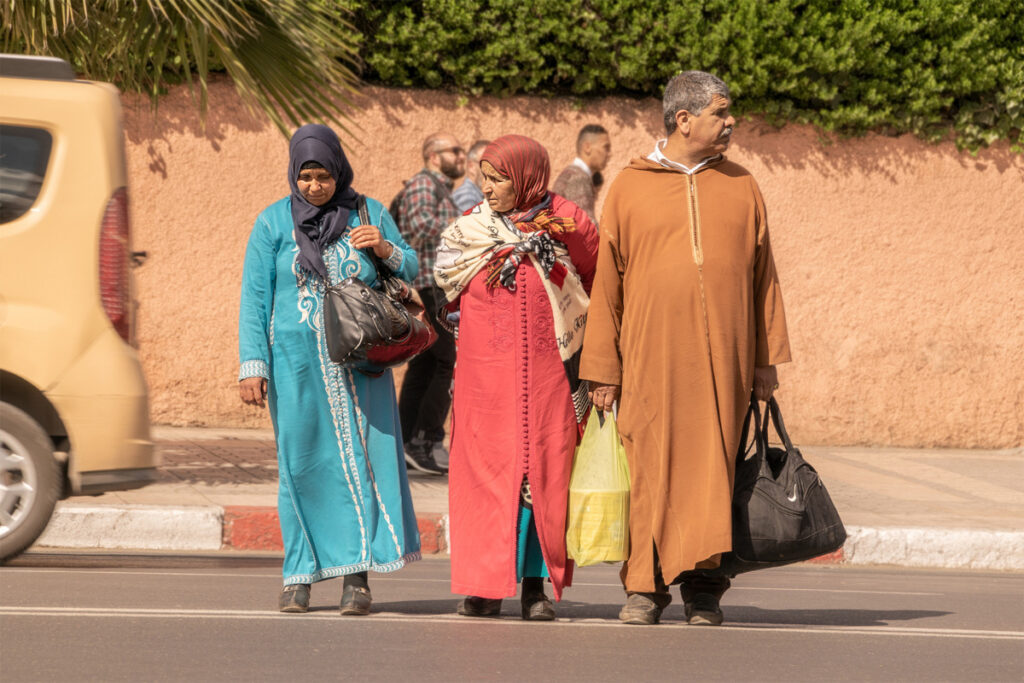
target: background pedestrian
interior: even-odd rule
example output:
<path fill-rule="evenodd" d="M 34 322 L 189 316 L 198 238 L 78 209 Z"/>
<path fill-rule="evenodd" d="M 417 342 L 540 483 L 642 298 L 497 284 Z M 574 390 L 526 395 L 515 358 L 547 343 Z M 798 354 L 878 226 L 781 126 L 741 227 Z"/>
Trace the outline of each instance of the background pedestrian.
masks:
<path fill-rule="evenodd" d="M 480 189 L 481 179 L 479 161 L 483 151 L 490 142 L 489 140 L 478 140 L 468 149 L 465 176 L 462 183 L 452 192 L 453 200 L 461 213 L 466 211 L 485 199 Z"/>
<path fill-rule="evenodd" d="M 603 183 L 603 171 L 607 164 L 611 149 L 610 137 L 606 129 L 601 125 L 592 123 L 584 126 L 579 132 L 576 143 L 576 159 L 560 173 L 552 187 L 552 191 L 575 203 L 586 212 L 591 219 L 596 221 L 595 202 L 597 192 Z"/>
<path fill-rule="evenodd" d="M 444 446 L 445 424 L 451 403 L 451 387 L 455 358 L 455 344 L 452 335 L 437 324 L 433 314 L 442 301 L 434 283 L 432 271 L 440 234 L 460 213 L 451 196 L 453 181 L 465 174 L 466 162 L 465 151 L 454 137 L 445 133 L 438 133 L 428 137 L 423 143 L 422 152 L 424 168 L 409 180 L 400 196 L 397 219 L 403 235 L 420 256 L 421 271 L 414 283 L 424 303 L 428 319 L 438 328 L 439 338 L 432 347 L 409 362 L 402 384 L 399 405 L 407 466 L 425 472 L 439 474 L 445 473 L 448 456 Z"/>

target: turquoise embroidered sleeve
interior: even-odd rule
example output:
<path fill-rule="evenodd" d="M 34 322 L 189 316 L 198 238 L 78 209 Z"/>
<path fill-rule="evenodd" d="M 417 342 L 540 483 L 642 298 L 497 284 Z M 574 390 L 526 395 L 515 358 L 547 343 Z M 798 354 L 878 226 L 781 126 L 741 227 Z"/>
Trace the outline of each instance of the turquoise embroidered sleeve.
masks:
<path fill-rule="evenodd" d="M 388 258 L 383 260 L 386 266 L 394 273 L 400 273 L 404 258 L 404 254 L 400 248 L 394 243 L 388 240 L 388 243 L 392 245 L 392 250 L 391 254 Z"/>
<path fill-rule="evenodd" d="M 269 367 L 268 363 L 262 360 L 248 360 L 241 363 L 238 381 L 249 378 L 258 377 L 269 379 Z"/>
<path fill-rule="evenodd" d="M 388 265 L 396 275 L 406 282 L 412 282 L 415 278 L 419 271 L 419 261 L 415 251 L 405 241 L 393 219 L 380 202 L 368 198 L 368 206 L 371 210 L 371 215 L 376 214 L 378 224 L 382 237 L 396 248 L 388 260 Z M 401 252 L 401 258 L 396 267 L 391 265 L 392 259 L 397 259 L 396 252 Z"/>
<path fill-rule="evenodd" d="M 254 374 L 240 376 L 257 376 L 268 377 L 268 366 L 270 358 L 271 325 L 276 274 L 275 265 L 277 247 L 265 216 L 261 214 L 252 230 L 246 252 L 242 277 L 239 320 L 239 358 L 243 373 L 250 371 Z M 253 363 L 262 364 L 258 368 Z"/>

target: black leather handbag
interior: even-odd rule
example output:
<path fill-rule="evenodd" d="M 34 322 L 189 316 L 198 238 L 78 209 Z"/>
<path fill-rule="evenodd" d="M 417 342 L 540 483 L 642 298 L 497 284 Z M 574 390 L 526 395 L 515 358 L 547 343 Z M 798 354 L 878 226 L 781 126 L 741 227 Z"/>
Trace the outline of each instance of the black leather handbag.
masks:
<path fill-rule="evenodd" d="M 785 428 L 777 402 L 772 397 L 768 402 L 763 426 L 757 401 L 753 399 L 744 422 L 736 468 L 733 503 L 733 550 L 722 557 L 721 572 L 731 575 L 808 560 L 840 549 L 845 541 L 846 532 L 835 506 L 816 471 L 793 445 Z M 785 449 L 768 446 L 769 414 Z M 756 425 L 752 455 L 747 442 L 752 417 Z"/>
<path fill-rule="evenodd" d="M 437 338 L 436 332 L 425 317 L 423 306 L 414 290 L 390 272 L 371 249 L 366 249 L 377 270 L 377 279 L 383 289 L 377 291 L 357 277 L 350 277 L 337 284 L 328 283 L 324 297 L 323 311 L 326 342 L 331 361 L 340 364 L 374 374 L 394 365 L 403 363 L 432 345 Z M 360 220 L 363 224 L 371 224 L 364 197 L 359 197 L 358 204 Z"/>

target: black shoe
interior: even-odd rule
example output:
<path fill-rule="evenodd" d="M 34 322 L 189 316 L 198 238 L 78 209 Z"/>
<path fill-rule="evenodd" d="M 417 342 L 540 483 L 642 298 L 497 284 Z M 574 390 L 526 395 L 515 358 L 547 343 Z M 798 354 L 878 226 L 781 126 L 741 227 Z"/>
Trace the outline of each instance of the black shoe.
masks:
<path fill-rule="evenodd" d="M 472 596 L 468 596 L 458 603 L 457 608 L 457 614 L 462 616 L 479 617 L 496 617 L 500 615 L 502 599 L 489 599 Z"/>
<path fill-rule="evenodd" d="M 546 595 L 542 593 L 538 595 L 524 595 L 521 600 L 522 616 L 522 620 L 537 621 L 551 621 L 555 619 L 555 613 L 553 605 Z"/>
<path fill-rule="evenodd" d="M 653 625 L 658 624 L 663 610 L 671 601 L 671 597 L 667 594 L 645 593 L 630 593 L 624 606 L 620 612 L 619 618 L 624 624 L 639 625 Z"/>
<path fill-rule="evenodd" d="M 284 587 L 279 596 L 279 611 L 287 613 L 304 613 L 308 611 L 310 596 L 310 584 L 293 584 Z"/>
<path fill-rule="evenodd" d="M 368 588 L 353 586 L 346 586 L 343 590 L 342 597 L 340 603 L 340 615 L 363 616 L 369 614 L 372 601 L 371 593 Z"/>
<path fill-rule="evenodd" d="M 544 579 L 539 577 L 524 577 L 522 581 L 521 604 L 522 616 L 523 620 L 544 621 L 554 620 L 555 616 L 553 605 L 544 593 Z"/>
<path fill-rule="evenodd" d="M 685 617 L 690 625 L 706 625 L 717 626 L 722 624 L 724 616 L 720 606 L 719 598 L 707 593 L 697 593 L 691 602 L 684 602 Z"/>
<path fill-rule="evenodd" d="M 404 444 L 405 460 L 408 468 L 410 467 L 422 472 L 442 475 L 447 473 L 447 469 L 440 466 L 436 463 L 430 450 L 430 444 L 416 439 Z"/>

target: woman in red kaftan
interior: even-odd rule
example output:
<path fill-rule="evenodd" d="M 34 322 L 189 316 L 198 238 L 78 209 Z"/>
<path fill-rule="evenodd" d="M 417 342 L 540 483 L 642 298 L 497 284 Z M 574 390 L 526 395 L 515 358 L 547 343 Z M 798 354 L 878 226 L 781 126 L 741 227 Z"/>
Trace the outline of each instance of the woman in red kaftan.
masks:
<path fill-rule="evenodd" d="M 435 276 L 448 301 L 442 316 L 459 319 L 449 469 L 452 592 L 470 596 L 459 603 L 459 614 L 490 617 L 499 614 L 502 598 L 515 595 L 519 578 L 523 580 L 522 618 L 543 621 L 554 618 L 553 606 L 544 593 L 543 576 L 551 580 L 556 601 L 571 582 L 572 564 L 566 557 L 565 540 L 568 486 L 573 454 L 588 403 L 576 372 L 598 245 L 597 229 L 584 212 L 573 203 L 547 191 L 550 167 L 547 152 L 539 143 L 521 136 L 505 136 L 494 141 L 481 156 L 485 200 L 446 229 L 440 241 Z"/>

